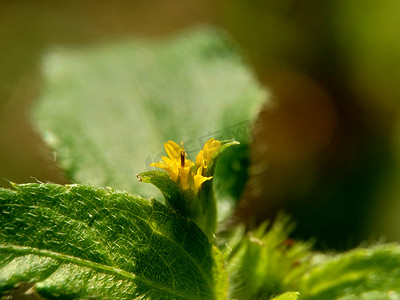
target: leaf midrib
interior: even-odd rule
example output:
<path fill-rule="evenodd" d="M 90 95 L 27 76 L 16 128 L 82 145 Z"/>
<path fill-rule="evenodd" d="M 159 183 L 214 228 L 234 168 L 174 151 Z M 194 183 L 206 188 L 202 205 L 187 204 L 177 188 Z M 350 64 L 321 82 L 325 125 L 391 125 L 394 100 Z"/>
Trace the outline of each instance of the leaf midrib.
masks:
<path fill-rule="evenodd" d="M 153 227 L 151 223 L 148 219 L 145 219 L 139 215 L 129 211 L 118 209 L 120 208 L 108 208 L 108 210 L 113 210 L 122 211 L 125 213 L 130 214 L 136 218 L 141 220 L 147 224 L 152 230 L 156 234 L 166 239 L 177 247 L 181 252 L 185 256 L 197 267 L 202 277 L 212 291 L 212 282 L 198 262 L 178 243 L 174 240 L 169 237 L 162 232 Z M 3 206 L 12 206 L 25 207 L 37 209 L 45 209 L 57 214 L 58 215 L 63 216 L 72 220 L 80 224 L 85 226 L 87 229 L 91 229 L 91 227 L 87 225 L 84 221 L 74 218 L 69 215 L 63 214 L 51 207 L 45 206 L 31 205 L 20 203 L 16 204 L 11 203 L 7 203 Z M 47 249 L 42 251 L 48 251 Z M 153 210 L 152 214 L 155 212 Z M 35 247 L 31 249 L 36 249 Z M 156 253 L 160 256 L 158 252 Z M 126 273 L 130 274 L 129 272 Z"/>
<path fill-rule="evenodd" d="M 192 263 L 198 270 L 211 291 L 213 290 L 213 284 L 209 277 L 206 274 L 201 266 L 190 254 L 184 247 L 171 238 L 155 228 L 154 228 L 149 220 L 144 218 L 139 215 L 127 210 L 122 210 L 119 208 L 112 207 L 107 210 L 114 210 L 132 215 L 136 218 L 141 220 L 147 224 L 152 230 L 152 234 L 156 234 L 166 239 L 177 247 L 182 254 L 189 259 Z M 0 206 L 12 206 L 25 207 L 35 209 L 44 209 L 56 214 L 64 217 L 69 219 L 82 225 L 89 230 L 92 228 L 82 220 L 75 218 L 68 214 L 62 214 L 57 210 L 52 207 L 47 206 L 43 205 L 31 205 L 23 203 L 7 203 Z M 83 259 L 76 257 L 70 256 L 65 254 L 61 254 L 47 250 L 41 250 L 37 248 L 31 247 L 27 247 L 15 246 L 15 247 L 34 249 L 37 251 L 43 251 L 43 253 L 52 253 L 55 255 L 60 255 L 67 258 L 67 257 L 75 259 L 84 262 L 88 263 L 87 266 L 94 268 L 92 265 L 99 266 L 99 270 L 115 270 L 118 272 L 123 272 L 129 278 L 131 278 L 133 274 L 118 268 L 113 267 Z M 134 277 L 146 284 L 152 287 L 158 288 L 165 291 L 181 297 L 184 295 L 165 288 L 161 286 L 155 285 L 154 286 L 153 282 L 148 280 L 143 277 L 137 277 L 135 274 Z M 164 258 L 156 251 L 155 251 L 160 258 L 164 260 Z M 154 212 L 153 209 L 151 216 Z M 0 247 L 1 250 L 1 244 Z"/>

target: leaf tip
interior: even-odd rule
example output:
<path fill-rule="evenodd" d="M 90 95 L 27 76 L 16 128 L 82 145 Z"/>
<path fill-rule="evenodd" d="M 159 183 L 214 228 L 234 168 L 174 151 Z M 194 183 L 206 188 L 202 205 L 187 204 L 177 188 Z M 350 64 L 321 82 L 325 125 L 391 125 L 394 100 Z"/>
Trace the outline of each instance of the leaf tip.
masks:
<path fill-rule="evenodd" d="M 6 178 L 0 178 L 10 184 L 14 189 L 18 184 L 13 182 Z"/>
<path fill-rule="evenodd" d="M 16 190 L 17 190 L 19 186 L 20 185 L 16 183 L 11 181 L 8 181 L 12 188 Z"/>

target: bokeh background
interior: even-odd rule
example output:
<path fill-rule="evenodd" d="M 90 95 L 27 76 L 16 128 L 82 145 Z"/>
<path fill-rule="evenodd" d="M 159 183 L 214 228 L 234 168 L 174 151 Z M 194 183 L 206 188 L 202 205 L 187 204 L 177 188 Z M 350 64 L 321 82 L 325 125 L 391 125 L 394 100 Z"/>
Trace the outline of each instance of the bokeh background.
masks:
<path fill-rule="evenodd" d="M 40 66 L 44 52 L 56 46 L 71 48 L 77 46 L 123 39 L 128 37 L 161 38 L 200 24 L 215 26 L 228 32 L 237 44 L 261 83 L 270 90 L 275 105 L 263 110 L 256 125 L 252 148 L 252 162 L 249 181 L 235 218 L 258 223 L 284 209 L 298 225 L 293 237 L 304 238 L 316 238 L 318 247 L 328 249 L 344 249 L 353 247 L 366 240 L 371 241 L 383 238 L 387 241 L 400 241 L 400 2 L 393 0 L 316 1 L 312 0 L 255 0 L 121 1 L 21 1 L 2 0 L 0 4 L 0 179 L 0 186 L 9 187 L 8 180 L 19 183 L 38 180 L 65 184 L 69 181 L 54 161 L 54 156 L 35 131 L 29 117 L 29 110 L 40 93 L 41 85 Z"/>

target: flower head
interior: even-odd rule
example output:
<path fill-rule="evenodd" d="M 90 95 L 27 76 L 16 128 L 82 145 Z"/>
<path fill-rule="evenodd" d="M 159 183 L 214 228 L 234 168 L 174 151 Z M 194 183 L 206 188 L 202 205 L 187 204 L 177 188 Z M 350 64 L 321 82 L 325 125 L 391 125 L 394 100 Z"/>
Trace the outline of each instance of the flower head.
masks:
<path fill-rule="evenodd" d="M 168 157 L 163 156 L 161 161 L 157 163 L 153 163 L 150 165 L 165 170 L 172 180 L 178 183 L 183 191 L 190 189 L 196 194 L 201 186 L 205 181 L 210 180 L 213 176 L 204 176 L 206 173 L 211 159 L 215 151 L 221 146 L 220 142 L 212 138 L 206 142 L 203 148 L 196 157 L 196 163 L 194 163 L 188 158 L 183 146 L 183 141 L 180 146 L 172 141 L 168 141 L 164 146 Z"/>

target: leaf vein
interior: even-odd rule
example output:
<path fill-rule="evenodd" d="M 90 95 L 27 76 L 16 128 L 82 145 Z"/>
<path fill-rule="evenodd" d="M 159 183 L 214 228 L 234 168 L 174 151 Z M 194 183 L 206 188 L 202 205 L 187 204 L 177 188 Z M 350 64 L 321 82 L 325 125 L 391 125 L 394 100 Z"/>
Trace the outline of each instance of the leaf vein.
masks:
<path fill-rule="evenodd" d="M 140 281 L 145 284 L 153 288 L 155 288 L 179 297 L 185 297 L 185 294 L 169 289 L 164 286 L 159 285 L 143 277 L 128 272 L 121 269 L 110 266 L 104 265 L 76 257 L 71 256 L 51 251 L 45 250 L 41 250 L 36 248 L 28 247 L 24 247 L 12 245 L 0 245 L 0 251 L 14 253 L 31 254 L 41 256 L 49 257 L 63 262 L 67 262 L 82 266 L 101 271 L 105 273 L 113 275 L 117 275 L 124 278 L 135 281 L 135 280 Z"/>

